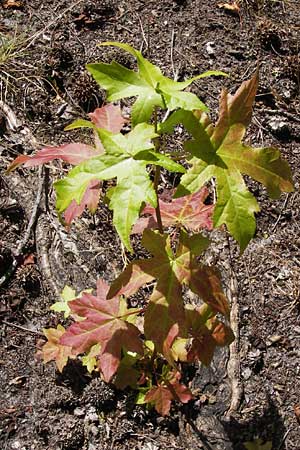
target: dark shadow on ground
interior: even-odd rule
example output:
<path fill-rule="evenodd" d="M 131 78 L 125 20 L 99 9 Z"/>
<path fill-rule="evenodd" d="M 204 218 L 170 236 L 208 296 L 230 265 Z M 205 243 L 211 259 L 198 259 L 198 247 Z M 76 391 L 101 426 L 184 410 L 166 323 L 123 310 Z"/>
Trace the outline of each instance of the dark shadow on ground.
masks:
<path fill-rule="evenodd" d="M 264 411 L 263 415 L 254 415 L 250 420 L 240 423 L 238 419 L 232 418 L 228 421 L 223 421 L 222 423 L 232 443 L 234 450 L 245 450 L 244 442 L 253 441 L 259 438 L 263 440 L 263 442 L 272 442 L 272 450 L 287 450 L 284 442 L 286 431 L 283 421 L 273 400 L 269 396 L 268 403 Z"/>

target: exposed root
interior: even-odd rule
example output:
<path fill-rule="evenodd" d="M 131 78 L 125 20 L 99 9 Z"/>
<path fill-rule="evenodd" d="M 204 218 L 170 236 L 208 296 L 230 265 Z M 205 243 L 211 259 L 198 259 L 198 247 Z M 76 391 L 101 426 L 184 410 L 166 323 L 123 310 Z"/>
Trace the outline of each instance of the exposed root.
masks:
<path fill-rule="evenodd" d="M 36 245 L 38 257 L 39 265 L 44 279 L 48 287 L 55 297 L 60 298 L 60 290 L 55 281 L 55 279 L 52 273 L 49 258 L 49 251 L 51 243 L 51 239 L 49 235 L 50 231 L 50 226 L 49 221 L 46 214 L 42 213 L 38 219 L 35 232 L 36 236 Z"/>
<path fill-rule="evenodd" d="M 231 267 L 230 282 L 227 291 L 228 298 L 231 305 L 230 322 L 232 330 L 235 336 L 235 341 L 229 346 L 229 358 L 227 366 L 227 371 L 231 384 L 231 401 L 229 409 L 226 414 L 228 418 L 239 409 L 243 393 L 243 388 L 240 377 L 239 335 L 239 318 L 238 295 L 238 290 L 237 279 Z"/>

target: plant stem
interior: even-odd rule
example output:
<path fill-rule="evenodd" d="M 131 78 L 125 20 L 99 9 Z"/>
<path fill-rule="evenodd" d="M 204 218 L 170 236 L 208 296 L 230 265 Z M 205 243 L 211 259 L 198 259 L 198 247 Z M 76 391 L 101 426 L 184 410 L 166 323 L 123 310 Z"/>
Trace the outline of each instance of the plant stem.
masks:
<path fill-rule="evenodd" d="M 158 194 L 158 187 L 160 176 L 160 170 L 161 170 L 160 166 L 155 166 L 154 187 L 156 193 L 157 201 L 157 207 L 155 208 L 158 227 L 160 234 L 163 234 L 163 228 L 160 209 Z M 157 109 L 155 106 L 154 113 L 154 123 L 155 131 L 157 134 Z M 160 139 L 159 137 L 155 139 L 155 148 L 157 152 L 159 152 L 160 144 Z"/>
<path fill-rule="evenodd" d="M 155 208 L 157 221 L 158 227 L 160 233 L 163 234 L 163 228 L 161 216 L 159 201 L 158 194 L 158 184 L 160 176 L 160 167 L 158 166 L 156 166 L 155 171 L 154 184 L 154 188 L 156 193 L 157 199 L 157 207 Z"/>

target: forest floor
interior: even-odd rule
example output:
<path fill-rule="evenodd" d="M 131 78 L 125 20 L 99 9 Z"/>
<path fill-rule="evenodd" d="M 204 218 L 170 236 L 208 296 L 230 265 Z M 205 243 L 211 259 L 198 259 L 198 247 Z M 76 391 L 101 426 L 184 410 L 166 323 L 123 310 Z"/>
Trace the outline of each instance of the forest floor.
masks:
<path fill-rule="evenodd" d="M 64 0 L 0 0 L 0 277 L 5 279 L 0 288 L 0 419 L 0 447 L 4 450 L 80 450 L 136 449 L 143 450 L 183 449 L 243 450 L 245 442 L 253 442 L 252 450 L 300 450 L 300 199 L 299 195 L 300 141 L 300 65 L 299 46 L 300 16 L 298 0 L 241 0 L 237 11 L 229 11 L 221 0 L 128 0 L 78 1 L 71 3 Z M 231 402 L 232 391 L 227 369 L 229 355 L 227 349 L 219 353 L 210 368 L 195 367 L 189 381 L 197 394 L 195 400 L 187 405 L 173 405 L 170 416 L 164 418 L 135 404 L 131 391 L 120 392 L 89 375 L 76 363 L 69 365 L 60 375 L 53 364 L 44 365 L 35 356 L 43 338 L 42 328 L 57 325 L 59 318 L 49 308 L 66 284 L 78 290 L 94 286 L 98 276 L 110 281 L 120 272 L 130 255 L 120 250 L 120 243 L 112 226 L 110 210 L 103 206 L 93 219 L 87 212 L 77 220 L 68 234 L 60 224 L 53 209 L 47 214 L 43 195 L 39 203 L 39 190 L 47 186 L 50 206 L 55 204 L 51 181 L 65 174 L 66 165 L 52 162 L 45 171 L 21 168 L 7 176 L 5 171 L 11 161 L 20 154 L 29 154 L 46 144 L 55 145 L 78 139 L 89 139 L 88 133 L 64 132 L 64 126 L 102 105 L 105 96 L 85 70 L 85 63 L 115 60 L 131 68 L 135 68 L 133 59 L 118 49 L 96 47 L 102 41 L 123 41 L 139 49 L 167 75 L 182 80 L 209 69 L 221 70 L 230 74 L 229 78 L 211 78 L 194 82 L 192 89 L 209 107 L 215 120 L 221 88 L 225 86 L 231 93 L 260 66 L 260 81 L 252 123 L 245 138 L 254 146 L 277 146 L 291 166 L 296 191 L 272 202 L 262 187 L 248 178 L 248 185 L 259 201 L 261 212 L 257 214 L 257 233 L 241 257 L 234 241 L 215 235 L 215 252 L 210 257 L 221 268 L 225 288 L 231 283 L 227 260 L 237 281 L 240 374 L 238 378 L 243 392 L 239 408 L 230 415 L 226 414 Z M 9 273 L 20 242 L 27 243 L 17 259 L 16 270 Z M 38 203 L 38 211 L 28 239 L 25 240 L 29 222 Z"/>

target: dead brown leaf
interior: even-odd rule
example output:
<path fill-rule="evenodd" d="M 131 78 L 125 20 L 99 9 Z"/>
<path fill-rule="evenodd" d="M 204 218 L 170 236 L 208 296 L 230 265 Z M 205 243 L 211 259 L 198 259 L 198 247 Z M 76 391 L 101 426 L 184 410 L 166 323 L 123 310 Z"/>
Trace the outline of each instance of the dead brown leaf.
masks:
<path fill-rule="evenodd" d="M 300 405 L 298 404 L 294 406 L 294 412 L 296 416 L 297 421 L 300 425 Z"/>
<path fill-rule="evenodd" d="M 18 9 L 23 7 L 24 5 L 22 0 L 4 0 L 2 3 L 2 7 L 5 9 Z"/>
<path fill-rule="evenodd" d="M 240 13 L 240 8 L 238 2 L 234 1 L 232 2 L 234 3 L 219 3 L 218 6 L 220 8 L 231 13 L 239 15 Z"/>

